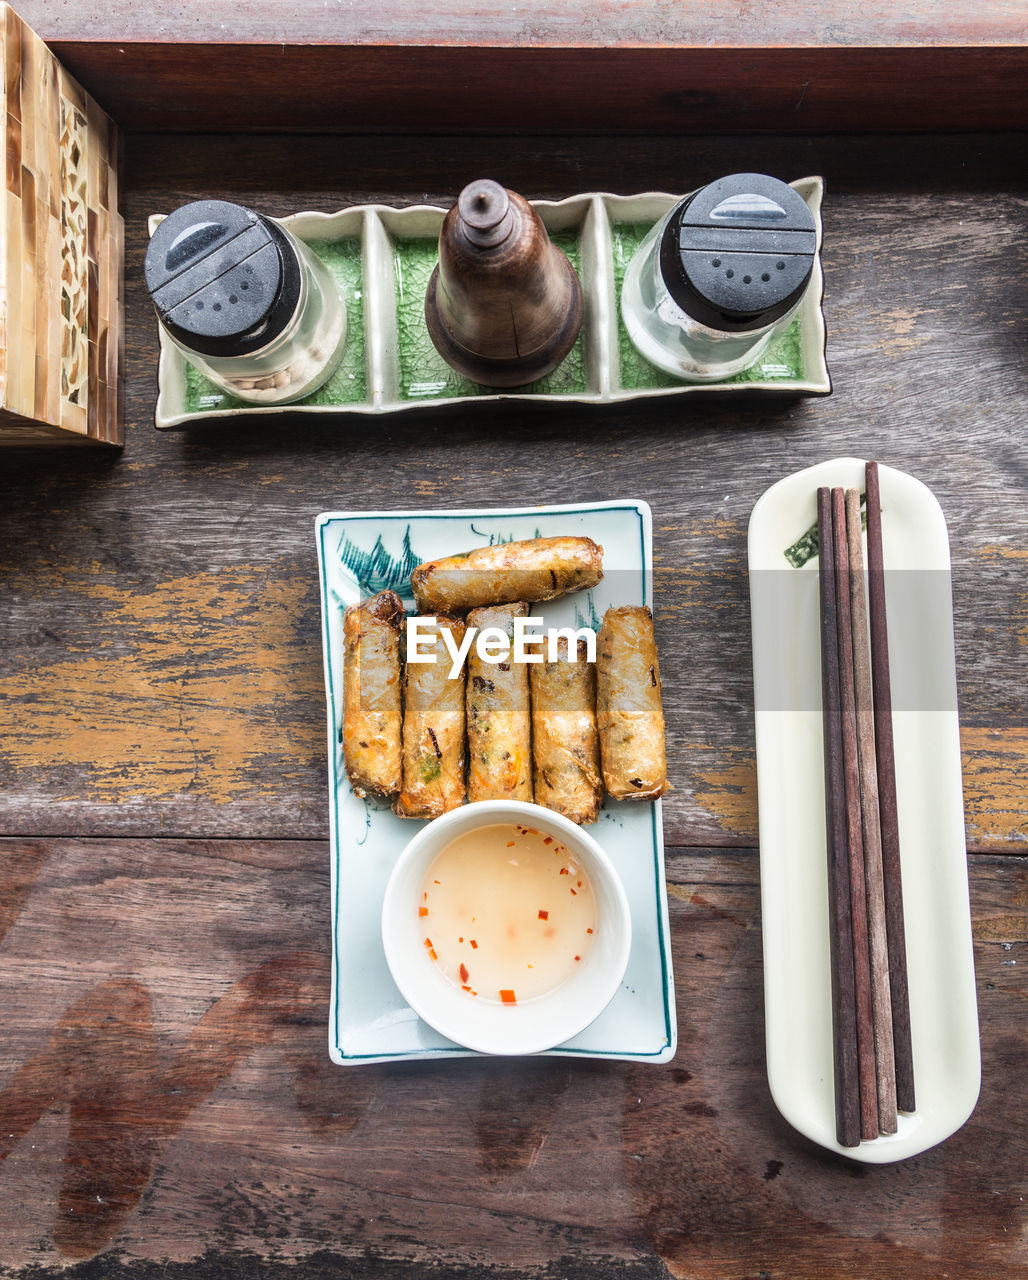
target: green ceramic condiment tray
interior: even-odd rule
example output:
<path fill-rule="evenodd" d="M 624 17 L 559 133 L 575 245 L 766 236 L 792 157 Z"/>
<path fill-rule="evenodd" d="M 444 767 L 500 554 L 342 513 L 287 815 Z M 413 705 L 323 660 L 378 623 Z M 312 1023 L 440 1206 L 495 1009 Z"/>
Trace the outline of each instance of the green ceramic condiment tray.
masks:
<path fill-rule="evenodd" d="M 623 196 L 589 192 L 558 201 L 532 201 L 553 241 L 567 254 L 581 277 L 585 301 L 582 331 L 572 351 L 555 371 L 532 384 L 499 392 L 473 382 L 452 370 L 433 347 L 424 317 L 425 290 L 437 259 L 438 236 L 446 210 L 432 205 L 400 209 L 379 205 L 357 206 L 332 214 L 302 212 L 281 220 L 324 259 L 340 283 L 347 301 L 348 331 L 342 362 L 324 386 L 296 404 L 252 406 L 225 393 L 194 368 L 162 332 L 155 424 L 160 429 L 178 428 L 236 416 L 293 413 L 390 413 L 423 405 L 506 398 L 549 401 L 606 403 L 648 396 L 758 391 L 792 395 L 827 395 L 832 390 L 825 357 L 825 328 L 822 310 L 823 278 L 820 260 L 822 178 L 807 176 L 790 184 L 804 197 L 815 218 L 818 250 L 812 275 L 797 314 L 787 330 L 776 337 L 754 367 L 718 384 L 684 383 L 650 364 L 633 347 L 621 319 L 619 301 L 624 270 L 647 231 L 682 197 L 661 192 Z M 150 216 L 151 234 L 163 215 Z"/>

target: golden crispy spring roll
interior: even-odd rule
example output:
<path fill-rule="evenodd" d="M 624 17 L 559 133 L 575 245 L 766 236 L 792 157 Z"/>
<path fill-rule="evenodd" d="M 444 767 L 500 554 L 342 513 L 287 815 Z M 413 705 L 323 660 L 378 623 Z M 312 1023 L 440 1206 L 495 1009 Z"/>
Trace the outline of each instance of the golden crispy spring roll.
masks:
<path fill-rule="evenodd" d="M 478 652 L 479 635 L 468 656 L 467 705 L 468 753 L 468 801 L 499 799 L 533 800 L 531 766 L 531 727 L 528 664 L 514 661 L 509 656 L 496 663 L 487 662 Z M 489 608 L 474 609 L 467 617 L 467 626 L 481 629 L 496 628 L 513 638 L 513 618 L 529 614 L 528 603 L 520 602 Z"/>
<path fill-rule="evenodd" d="M 533 664 L 529 668 L 530 676 L 535 801 L 580 824 L 596 822 L 603 793 L 600 765 L 600 751 L 595 709 L 596 685 L 595 666 L 586 660 L 587 647 L 584 640 L 576 641 L 575 661 L 570 660 L 567 637 L 558 638 L 557 661 Z"/>
<path fill-rule="evenodd" d="M 465 674 L 463 669 L 451 680 L 452 659 L 442 637 L 444 629 L 450 631 L 455 647 L 462 643 L 465 627 L 461 620 L 444 615 L 421 622 L 421 635 L 429 640 L 421 646 L 421 652 L 436 657 L 434 662 L 406 663 L 404 672 L 403 769 L 403 786 L 392 807 L 400 817 L 431 819 L 465 802 L 465 721 L 464 704 Z"/>
<path fill-rule="evenodd" d="M 462 613 L 476 607 L 520 601 L 543 601 L 553 599 L 572 591 L 593 587 L 602 577 L 603 548 L 588 537 L 551 537 L 512 542 L 477 548 L 466 555 L 449 557 L 421 564 L 412 572 L 411 583 L 420 613 Z"/>
<path fill-rule="evenodd" d="M 344 652 L 342 741 L 345 767 L 355 794 L 361 797 L 371 794 L 387 798 L 401 789 L 401 639 L 405 614 L 400 598 L 394 591 L 384 591 L 346 609 L 343 624 Z"/>
<path fill-rule="evenodd" d="M 628 606 L 608 609 L 597 637 L 597 713 L 603 776 L 607 792 L 617 800 L 653 800 L 667 791 L 665 730 L 661 699 L 661 686 L 652 617 L 648 608 Z"/>

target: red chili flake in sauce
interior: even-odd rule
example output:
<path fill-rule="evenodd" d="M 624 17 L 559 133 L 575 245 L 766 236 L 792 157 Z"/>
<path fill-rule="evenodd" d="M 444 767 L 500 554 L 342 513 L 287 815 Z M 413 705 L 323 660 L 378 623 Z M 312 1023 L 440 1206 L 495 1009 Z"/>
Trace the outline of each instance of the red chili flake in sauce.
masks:
<path fill-rule="evenodd" d="M 516 998 L 515 991 L 511 989 L 500 989 L 499 994 L 501 1001 L 506 1004 L 512 1004 L 516 1003 Z"/>
<path fill-rule="evenodd" d="M 575 955 L 574 958 L 575 961 L 579 961 L 581 960 L 581 956 L 579 955 Z"/>
<path fill-rule="evenodd" d="M 430 949 L 428 953 L 432 960 L 437 960 L 438 958 L 436 951 L 434 949 Z"/>
<path fill-rule="evenodd" d="M 553 838 L 548 836 L 549 837 L 545 837 L 543 841 L 544 845 L 549 845 L 553 843 Z"/>
<path fill-rule="evenodd" d="M 506 847 L 509 848 L 516 846 L 514 841 L 509 841 Z"/>
<path fill-rule="evenodd" d="M 591 927 L 586 930 L 587 934 L 593 934 L 594 931 Z"/>
<path fill-rule="evenodd" d="M 569 872 L 567 868 L 561 868 L 559 874 L 562 875 L 567 875 L 570 873 Z"/>
<path fill-rule="evenodd" d="M 538 913 L 538 919 L 544 920 L 548 919 L 549 914 L 548 910 L 540 909 Z"/>
<path fill-rule="evenodd" d="M 424 917 L 429 914 L 429 910 L 427 907 L 423 906 L 419 908 L 419 917 Z"/>
<path fill-rule="evenodd" d="M 462 983 L 467 983 L 469 976 L 469 972 L 466 966 L 462 963 L 460 966 L 459 973 Z"/>
<path fill-rule="evenodd" d="M 570 888 L 570 893 L 575 896 L 577 896 L 577 890 L 574 888 Z"/>
<path fill-rule="evenodd" d="M 470 945 L 473 949 L 477 949 L 478 947 L 477 941 L 473 940 L 470 940 Z"/>

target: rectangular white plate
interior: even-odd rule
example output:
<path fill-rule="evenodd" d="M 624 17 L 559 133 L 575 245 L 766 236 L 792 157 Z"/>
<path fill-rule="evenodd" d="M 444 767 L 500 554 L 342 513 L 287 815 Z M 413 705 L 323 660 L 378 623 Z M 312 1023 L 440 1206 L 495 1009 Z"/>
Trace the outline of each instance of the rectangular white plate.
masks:
<path fill-rule="evenodd" d="M 417 563 L 500 541 L 555 535 L 589 536 L 604 547 L 604 579 L 594 588 L 545 605 L 546 625 L 598 625 L 604 611 L 613 604 L 652 604 L 651 516 L 645 502 L 615 501 L 595 504 L 487 510 L 326 513 L 316 519 L 316 536 L 320 575 L 328 723 L 333 953 L 329 1046 L 332 1059 L 340 1064 L 471 1055 L 424 1024 L 402 999 L 387 968 L 380 937 L 380 914 L 386 882 L 398 855 L 423 823 L 398 818 L 385 805 L 355 797 L 344 770 L 340 740 L 342 717 L 342 615 L 346 605 L 387 587 L 396 590 L 412 608 L 408 575 Z M 620 805 L 607 801 L 592 832 L 609 855 L 622 878 L 632 911 L 633 937 L 630 961 L 621 989 L 603 1014 L 580 1035 L 549 1052 L 554 1054 L 665 1062 L 675 1054 L 676 1025 L 664 867 L 660 803 Z"/>
<path fill-rule="evenodd" d="M 911 1156 L 945 1139 L 964 1123 L 973 1110 L 980 1087 L 980 1054 L 968 891 L 947 530 L 942 511 L 928 488 L 901 471 L 879 467 L 904 908 L 917 1111 L 899 1118 L 898 1132 L 848 1149 L 837 1144 L 835 1130 L 817 556 L 794 569 L 784 554 L 815 523 L 818 486 L 864 487 L 864 460 L 841 457 L 790 476 L 768 489 L 752 510 L 748 538 L 754 669 L 767 1062 L 770 1091 L 784 1118 L 813 1141 L 857 1160 L 881 1164 Z"/>

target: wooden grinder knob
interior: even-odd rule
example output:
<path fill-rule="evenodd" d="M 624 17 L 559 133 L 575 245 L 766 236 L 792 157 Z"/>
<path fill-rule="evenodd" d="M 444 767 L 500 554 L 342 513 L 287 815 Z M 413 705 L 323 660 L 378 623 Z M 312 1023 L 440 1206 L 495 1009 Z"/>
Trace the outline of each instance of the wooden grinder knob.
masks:
<path fill-rule="evenodd" d="M 488 179 L 479 179 L 470 184 L 459 194 L 457 209 L 465 234 L 471 242 L 482 248 L 491 247 L 501 243 L 508 238 L 513 227 L 513 214 L 508 193 L 500 184 Z"/>
<path fill-rule="evenodd" d="M 567 257 L 552 244 L 537 214 L 524 198 L 489 179 L 470 182 L 446 216 L 439 239 L 439 262 L 428 285 L 425 307 L 429 333 L 437 349 L 450 366 L 475 381 L 491 387 L 513 387 L 535 381 L 553 370 L 567 356 L 581 329 L 583 306 L 581 284 Z"/>

